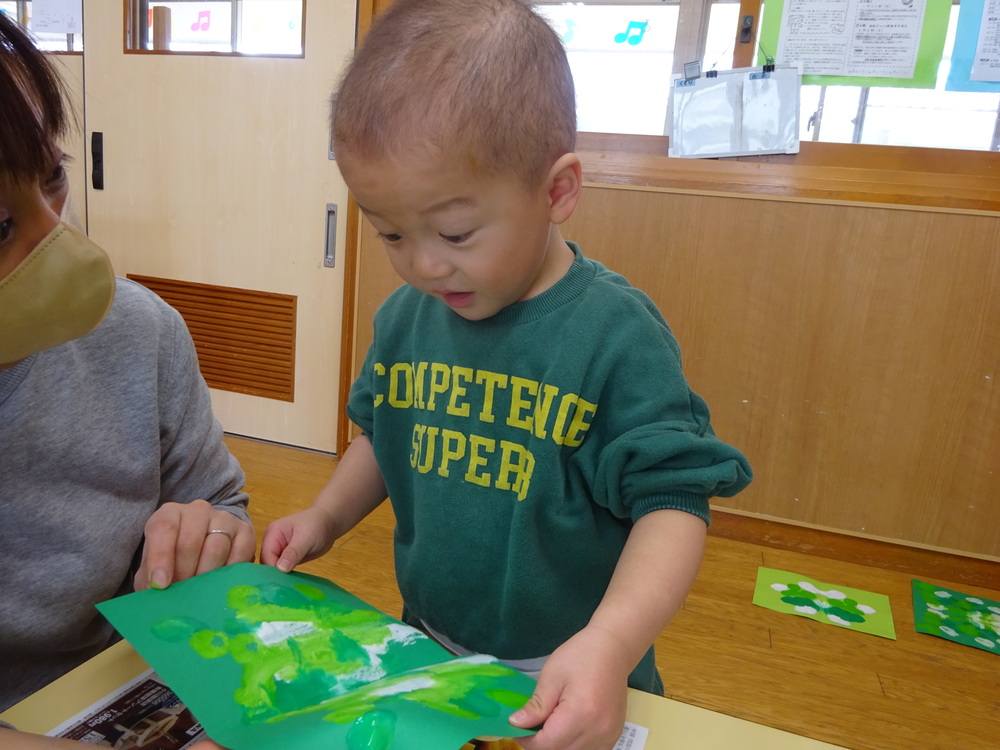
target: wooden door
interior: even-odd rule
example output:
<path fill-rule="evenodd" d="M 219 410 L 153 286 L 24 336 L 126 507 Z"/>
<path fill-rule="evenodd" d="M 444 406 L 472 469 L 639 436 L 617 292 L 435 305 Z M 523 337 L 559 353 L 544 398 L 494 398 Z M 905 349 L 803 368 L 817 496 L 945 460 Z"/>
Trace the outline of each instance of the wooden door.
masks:
<path fill-rule="evenodd" d="M 338 222 L 338 258 L 333 268 L 324 267 L 328 203 L 346 209 L 348 195 L 334 161 L 329 160 L 329 94 L 354 44 L 356 8 L 351 0 L 314 0 L 307 5 L 304 58 L 247 57 L 123 53 L 124 2 L 85 0 L 85 87 L 87 144 L 93 132 L 104 133 L 104 189 L 87 188 L 90 235 L 109 251 L 119 275 L 134 274 L 296 296 L 294 401 L 285 401 L 213 389 L 213 407 L 227 432 L 334 452 L 339 409 L 338 390 L 343 291 L 344 221 Z"/>

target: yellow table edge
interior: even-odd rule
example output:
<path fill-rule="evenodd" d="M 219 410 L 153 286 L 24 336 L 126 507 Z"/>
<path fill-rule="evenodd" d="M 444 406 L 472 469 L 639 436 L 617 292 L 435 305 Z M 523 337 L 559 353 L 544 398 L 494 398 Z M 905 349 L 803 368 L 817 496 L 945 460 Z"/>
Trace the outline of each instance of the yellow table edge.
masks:
<path fill-rule="evenodd" d="M 673 700 L 629 689 L 627 720 L 649 730 L 644 750 L 730 750 L 737 747 L 741 750 L 819 750 L 839 747 Z M 84 710 L 150 667 L 127 642 L 122 641 L 0 714 L 0 718 L 21 730 L 43 734 Z"/>

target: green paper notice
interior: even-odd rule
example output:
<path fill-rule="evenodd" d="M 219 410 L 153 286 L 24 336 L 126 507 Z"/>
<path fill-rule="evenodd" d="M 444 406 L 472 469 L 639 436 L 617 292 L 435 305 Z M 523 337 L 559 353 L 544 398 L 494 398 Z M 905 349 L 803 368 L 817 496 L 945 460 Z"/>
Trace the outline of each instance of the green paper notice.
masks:
<path fill-rule="evenodd" d="M 964 593 L 918 580 L 912 579 L 913 606 L 915 628 L 917 632 L 933 635 L 962 644 L 994 653 L 1000 653 L 1000 602 Z"/>
<path fill-rule="evenodd" d="M 833 584 L 822 583 L 795 573 L 759 567 L 753 600 L 754 604 L 780 612 L 801 616 L 823 623 L 895 640 L 895 630 L 888 597 L 880 594 Z"/>
<path fill-rule="evenodd" d="M 521 736 L 532 733 L 512 727 L 506 719 L 532 695 L 536 681 L 488 656 L 455 657 L 421 632 L 382 613 L 325 579 L 301 573 L 284 574 L 269 566 L 241 563 L 200 575 L 160 591 L 142 591 L 102 603 L 97 607 L 157 672 L 200 721 L 212 739 L 231 750 L 325 750 L 336 747 L 352 750 L 422 750 L 429 747 L 459 747 L 476 735 Z"/>

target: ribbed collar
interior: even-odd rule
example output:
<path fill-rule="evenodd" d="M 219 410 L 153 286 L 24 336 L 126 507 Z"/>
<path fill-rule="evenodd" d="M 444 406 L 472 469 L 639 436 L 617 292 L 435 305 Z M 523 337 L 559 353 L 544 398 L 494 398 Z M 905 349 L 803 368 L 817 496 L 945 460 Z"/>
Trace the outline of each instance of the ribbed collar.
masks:
<path fill-rule="evenodd" d="M 0 405 L 2 405 L 6 400 L 18 387 L 23 381 L 38 355 L 36 354 L 28 357 L 13 366 L 0 371 Z"/>
<path fill-rule="evenodd" d="M 566 274 L 550 288 L 538 295 L 524 301 L 515 303 L 501 310 L 495 315 L 485 320 L 470 322 L 504 326 L 513 326 L 533 322 L 553 312 L 575 299 L 588 287 L 595 277 L 596 269 L 593 264 L 586 262 L 578 245 L 573 242 L 566 242 L 574 254 L 574 259 Z"/>

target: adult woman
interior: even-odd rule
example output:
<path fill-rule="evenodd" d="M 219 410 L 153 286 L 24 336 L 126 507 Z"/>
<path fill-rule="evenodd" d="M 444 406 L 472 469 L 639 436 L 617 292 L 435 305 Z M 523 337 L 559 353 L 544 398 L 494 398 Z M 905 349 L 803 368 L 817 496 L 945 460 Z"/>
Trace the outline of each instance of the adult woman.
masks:
<path fill-rule="evenodd" d="M 134 588 L 159 587 L 227 563 L 253 559 L 255 543 L 242 488 L 245 476 L 222 442 L 221 428 L 212 415 L 207 387 L 200 375 L 191 339 L 178 313 L 134 282 L 115 278 L 105 253 L 69 224 L 68 186 L 58 141 L 69 125 L 60 82 L 49 61 L 14 22 L 0 13 L 0 514 L 0 711 L 110 645 L 116 635 L 92 605 Z M 0 743 L 5 748 L 79 747 L 5 728 Z"/>

